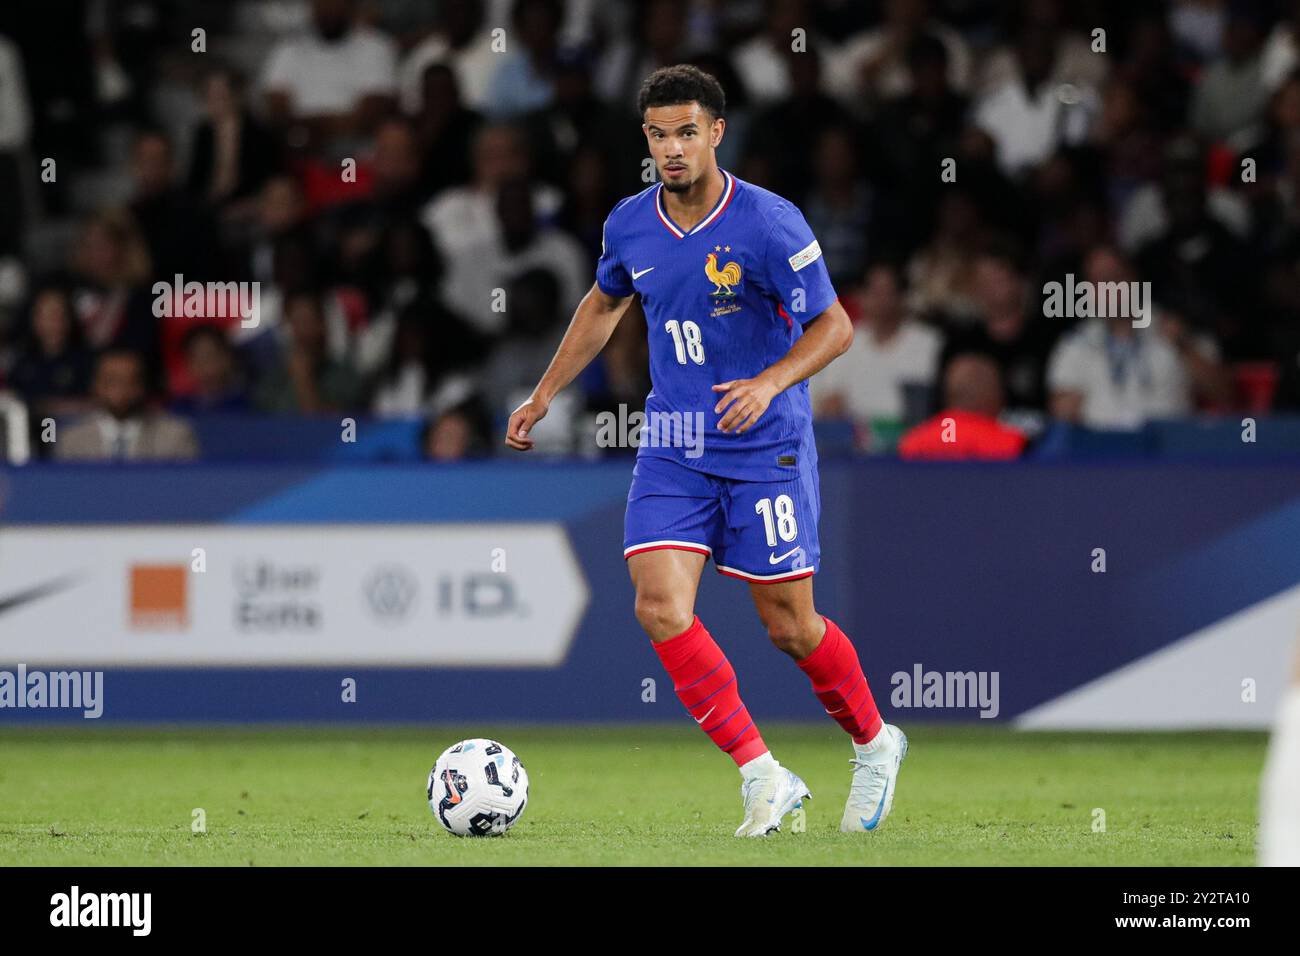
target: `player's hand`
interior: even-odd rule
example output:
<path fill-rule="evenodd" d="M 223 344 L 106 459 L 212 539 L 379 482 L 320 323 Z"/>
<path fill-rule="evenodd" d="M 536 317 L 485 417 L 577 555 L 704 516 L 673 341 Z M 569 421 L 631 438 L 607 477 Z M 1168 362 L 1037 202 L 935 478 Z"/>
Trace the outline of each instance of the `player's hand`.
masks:
<path fill-rule="evenodd" d="M 712 391 L 725 393 L 715 405 L 715 413 L 726 412 L 716 426 L 721 432 L 728 433 L 734 429 L 738 434 L 744 432 L 756 422 L 766 410 L 778 390 L 762 378 L 727 381 L 713 386 Z"/>
<path fill-rule="evenodd" d="M 548 403 L 534 396 L 521 404 L 510 416 L 505 441 L 506 445 L 517 450 L 526 451 L 533 449 L 534 441 L 528 436 L 533 426 L 546 415 L 549 407 Z"/>

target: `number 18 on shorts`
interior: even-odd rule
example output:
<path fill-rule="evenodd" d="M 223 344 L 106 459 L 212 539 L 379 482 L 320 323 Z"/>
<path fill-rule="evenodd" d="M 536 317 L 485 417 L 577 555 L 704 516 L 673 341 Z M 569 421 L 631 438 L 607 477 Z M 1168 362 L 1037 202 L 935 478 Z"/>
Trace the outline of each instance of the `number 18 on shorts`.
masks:
<path fill-rule="evenodd" d="M 820 505 L 816 467 L 792 469 L 790 478 L 778 481 L 748 481 L 705 474 L 671 459 L 643 456 L 637 459 L 625 515 L 624 557 L 660 548 L 674 548 L 699 552 L 712 557 L 718 572 L 751 581 L 780 581 L 809 576 L 816 572 L 820 555 L 817 527 Z"/>

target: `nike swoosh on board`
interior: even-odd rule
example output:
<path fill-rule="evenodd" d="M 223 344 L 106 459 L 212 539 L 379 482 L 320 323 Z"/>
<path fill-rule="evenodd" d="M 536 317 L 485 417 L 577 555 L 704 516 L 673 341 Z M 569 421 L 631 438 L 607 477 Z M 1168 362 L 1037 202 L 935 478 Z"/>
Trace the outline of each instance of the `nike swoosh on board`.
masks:
<path fill-rule="evenodd" d="M 0 613 L 10 611 L 39 599 L 69 588 L 80 578 L 81 574 L 70 574 L 35 586 L 19 592 L 0 598 Z"/>

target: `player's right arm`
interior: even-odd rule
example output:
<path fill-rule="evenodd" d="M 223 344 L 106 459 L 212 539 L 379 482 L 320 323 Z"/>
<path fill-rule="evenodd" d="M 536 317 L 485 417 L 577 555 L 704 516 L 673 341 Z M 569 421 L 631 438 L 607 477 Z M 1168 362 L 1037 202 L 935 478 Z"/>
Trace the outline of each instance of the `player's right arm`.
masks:
<path fill-rule="evenodd" d="M 529 434 L 533 426 L 544 417 L 554 396 L 571 382 L 596 356 L 608 341 L 631 300 L 632 296 L 614 296 L 603 291 L 597 282 L 581 301 L 551 363 L 530 397 L 511 414 L 504 443 L 517 450 L 529 450 L 535 445 Z"/>

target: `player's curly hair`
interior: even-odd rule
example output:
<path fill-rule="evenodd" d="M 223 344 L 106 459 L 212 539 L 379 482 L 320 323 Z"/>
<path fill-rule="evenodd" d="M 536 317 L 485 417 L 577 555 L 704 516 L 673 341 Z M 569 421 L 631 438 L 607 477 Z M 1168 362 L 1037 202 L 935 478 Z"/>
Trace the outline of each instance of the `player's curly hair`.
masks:
<path fill-rule="evenodd" d="M 643 82 L 637 97 L 637 110 L 643 116 L 647 108 L 696 102 L 715 119 L 723 116 L 725 109 L 725 96 L 722 86 L 714 76 L 692 65 L 680 64 L 655 70 Z"/>

